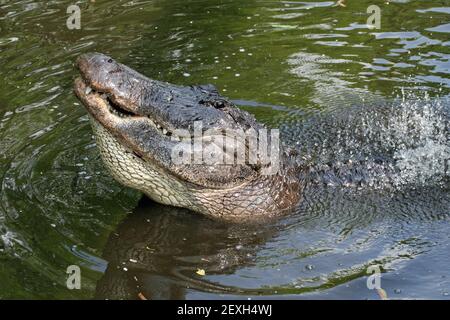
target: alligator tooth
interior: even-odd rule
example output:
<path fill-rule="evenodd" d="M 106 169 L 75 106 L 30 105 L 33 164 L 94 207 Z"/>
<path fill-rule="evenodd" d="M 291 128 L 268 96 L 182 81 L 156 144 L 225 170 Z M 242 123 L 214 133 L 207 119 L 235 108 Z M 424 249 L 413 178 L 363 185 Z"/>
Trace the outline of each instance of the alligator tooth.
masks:
<path fill-rule="evenodd" d="M 163 127 L 162 131 L 164 135 L 166 135 L 168 131 L 164 128 Z"/>
<path fill-rule="evenodd" d="M 93 90 L 90 86 L 87 86 L 85 90 L 85 95 L 89 95 Z"/>

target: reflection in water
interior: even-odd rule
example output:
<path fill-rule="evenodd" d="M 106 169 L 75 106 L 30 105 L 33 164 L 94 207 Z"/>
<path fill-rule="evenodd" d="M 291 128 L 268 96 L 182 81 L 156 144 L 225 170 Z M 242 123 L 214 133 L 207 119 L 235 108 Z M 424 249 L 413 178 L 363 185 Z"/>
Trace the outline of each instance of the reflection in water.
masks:
<path fill-rule="evenodd" d="M 257 247 L 264 244 L 276 230 L 275 226 L 225 224 L 202 217 L 183 209 L 160 205 L 143 198 L 133 213 L 122 222 L 116 231 L 112 233 L 105 248 L 103 256 L 109 263 L 105 274 L 97 286 L 97 298 L 120 299 L 137 299 L 141 293 L 148 299 L 184 299 L 188 290 L 199 290 L 218 293 L 236 292 L 237 291 L 205 280 L 195 274 L 196 269 L 205 269 L 208 275 L 221 274 L 232 274 L 236 269 L 254 263 L 254 255 Z"/>

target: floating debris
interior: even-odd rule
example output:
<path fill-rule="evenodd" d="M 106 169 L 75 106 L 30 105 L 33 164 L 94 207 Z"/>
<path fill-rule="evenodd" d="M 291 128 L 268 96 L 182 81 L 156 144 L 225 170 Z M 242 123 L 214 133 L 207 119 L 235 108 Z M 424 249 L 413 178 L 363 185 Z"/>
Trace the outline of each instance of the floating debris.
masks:
<path fill-rule="evenodd" d="M 384 300 L 388 300 L 388 298 L 387 294 L 385 290 L 380 288 L 381 289 L 377 289 L 377 292 L 380 298 L 380 299 Z"/>
<path fill-rule="evenodd" d="M 140 292 L 139 294 L 138 292 L 138 296 L 140 300 L 148 300 L 144 295 L 144 294 Z"/>
<path fill-rule="evenodd" d="M 199 269 L 196 271 L 196 275 L 197 274 L 201 276 L 205 276 L 206 274 L 205 270 L 203 269 Z"/>

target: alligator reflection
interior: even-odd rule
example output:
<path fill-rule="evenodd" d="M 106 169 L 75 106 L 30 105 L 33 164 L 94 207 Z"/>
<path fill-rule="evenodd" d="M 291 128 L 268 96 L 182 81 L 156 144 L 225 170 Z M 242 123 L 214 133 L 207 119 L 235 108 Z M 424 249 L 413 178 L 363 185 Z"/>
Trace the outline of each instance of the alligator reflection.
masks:
<path fill-rule="evenodd" d="M 116 231 L 112 233 L 104 250 L 103 256 L 109 263 L 104 276 L 98 281 L 95 298 L 104 299 L 183 299 L 189 289 L 199 289 L 210 292 L 224 293 L 231 289 L 202 280 L 202 276 L 196 274 L 197 269 L 205 269 L 208 274 L 230 274 L 239 267 L 252 264 L 254 255 L 259 245 L 263 244 L 275 234 L 277 228 L 258 225 L 237 225 L 208 219 L 184 209 L 160 205 L 144 197 L 132 214 L 123 221 Z"/>

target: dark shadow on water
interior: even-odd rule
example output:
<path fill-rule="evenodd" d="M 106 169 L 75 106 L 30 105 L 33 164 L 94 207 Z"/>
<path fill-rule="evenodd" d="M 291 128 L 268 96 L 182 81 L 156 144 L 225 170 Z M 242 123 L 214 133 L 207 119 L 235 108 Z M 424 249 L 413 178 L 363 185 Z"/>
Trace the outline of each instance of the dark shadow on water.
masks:
<path fill-rule="evenodd" d="M 259 245 L 263 244 L 274 235 L 278 228 L 259 225 L 236 225 L 208 219 L 184 209 L 160 205 L 144 197 L 132 214 L 127 217 L 111 235 L 105 248 L 103 256 L 109 263 L 104 275 L 97 285 L 96 299 L 138 299 L 144 297 L 148 299 L 184 299 L 188 289 L 199 289 L 207 292 L 226 293 L 232 289 L 204 281 L 196 272 L 200 269 L 205 269 L 208 275 L 233 273 L 237 268 L 252 264 L 254 255 Z"/>

